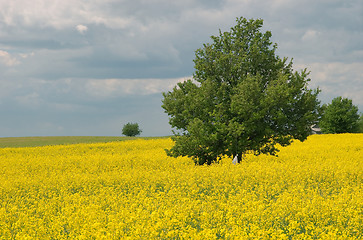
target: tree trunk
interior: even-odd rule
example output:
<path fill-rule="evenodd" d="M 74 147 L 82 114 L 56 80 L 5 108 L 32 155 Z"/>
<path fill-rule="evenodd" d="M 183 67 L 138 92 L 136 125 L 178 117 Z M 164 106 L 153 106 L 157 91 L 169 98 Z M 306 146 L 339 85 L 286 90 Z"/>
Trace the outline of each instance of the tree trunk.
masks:
<path fill-rule="evenodd" d="M 242 162 L 242 154 L 238 154 L 237 157 L 237 162 L 240 163 Z"/>
<path fill-rule="evenodd" d="M 232 163 L 234 164 L 239 163 L 243 160 L 242 159 L 243 154 L 235 154 L 237 155 L 233 155 L 233 159 Z"/>

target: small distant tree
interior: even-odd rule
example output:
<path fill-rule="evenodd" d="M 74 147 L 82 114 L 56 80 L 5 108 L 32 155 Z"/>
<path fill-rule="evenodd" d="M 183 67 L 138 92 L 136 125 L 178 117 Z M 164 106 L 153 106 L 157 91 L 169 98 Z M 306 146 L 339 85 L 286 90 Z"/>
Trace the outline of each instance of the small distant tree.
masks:
<path fill-rule="evenodd" d="M 138 124 L 136 123 L 128 123 L 124 125 L 122 130 L 122 134 L 129 137 L 133 137 L 141 134 L 142 130 L 140 129 Z"/>
<path fill-rule="evenodd" d="M 323 114 L 319 124 L 321 128 L 323 133 L 352 133 L 358 131 L 358 119 L 359 121 L 358 107 L 352 104 L 352 100 L 347 98 L 337 97 L 332 100 L 331 104 L 323 104 Z"/>

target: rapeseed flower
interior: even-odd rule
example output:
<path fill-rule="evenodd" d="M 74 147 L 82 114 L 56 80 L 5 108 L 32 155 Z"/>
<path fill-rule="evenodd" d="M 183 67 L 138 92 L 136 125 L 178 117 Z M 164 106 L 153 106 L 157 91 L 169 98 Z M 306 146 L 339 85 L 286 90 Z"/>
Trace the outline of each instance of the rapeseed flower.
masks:
<path fill-rule="evenodd" d="M 168 158 L 164 151 L 174 143 L 169 139 L 125 141 L 121 142 L 26 148 L 0 148 L 0 239 L 321 239 L 358 239 L 363 237 L 363 134 L 342 134 L 337 135 L 313 135 L 304 142 L 295 141 L 291 146 L 280 149 L 279 157 L 246 155 L 241 164 L 233 165 L 231 158 L 223 158 L 220 163 L 209 166 L 195 166 L 191 158 Z"/>

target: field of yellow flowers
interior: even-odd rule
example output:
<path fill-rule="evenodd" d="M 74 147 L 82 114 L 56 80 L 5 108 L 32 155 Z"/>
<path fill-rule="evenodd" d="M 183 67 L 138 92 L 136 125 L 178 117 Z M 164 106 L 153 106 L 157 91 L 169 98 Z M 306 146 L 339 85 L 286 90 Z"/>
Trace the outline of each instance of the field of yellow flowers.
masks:
<path fill-rule="evenodd" d="M 363 134 L 341 134 L 337 135 L 312 135 L 304 142 L 294 142 L 291 146 L 281 149 L 279 157 L 247 155 L 241 164 L 233 165 L 230 159 L 223 159 L 221 163 L 208 166 L 195 166 L 192 160 L 187 158 L 174 159 L 166 156 L 164 149 L 173 146 L 170 139 L 124 141 L 120 142 L 22 148 L 0 148 L 0 239 L 358 239 L 363 238 Z"/>

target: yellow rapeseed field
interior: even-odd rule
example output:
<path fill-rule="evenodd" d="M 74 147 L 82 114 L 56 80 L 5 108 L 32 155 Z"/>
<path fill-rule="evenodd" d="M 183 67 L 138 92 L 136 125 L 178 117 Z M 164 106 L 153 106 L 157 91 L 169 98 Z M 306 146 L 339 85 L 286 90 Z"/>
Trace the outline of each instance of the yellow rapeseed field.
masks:
<path fill-rule="evenodd" d="M 192 160 L 187 158 L 174 159 L 166 156 L 164 149 L 171 147 L 173 143 L 170 139 L 140 140 L 107 143 L 25 148 L 0 148 L 0 239 L 363 239 L 363 134 L 343 134 L 338 135 L 312 135 L 304 142 L 295 142 L 287 148 L 282 148 L 278 158 L 264 155 L 259 156 L 247 155 L 241 164 L 235 166 L 226 157 L 221 163 L 208 166 L 195 166 Z"/>

